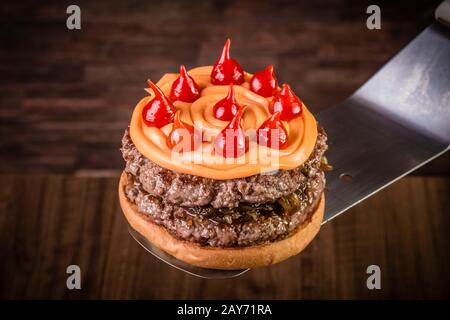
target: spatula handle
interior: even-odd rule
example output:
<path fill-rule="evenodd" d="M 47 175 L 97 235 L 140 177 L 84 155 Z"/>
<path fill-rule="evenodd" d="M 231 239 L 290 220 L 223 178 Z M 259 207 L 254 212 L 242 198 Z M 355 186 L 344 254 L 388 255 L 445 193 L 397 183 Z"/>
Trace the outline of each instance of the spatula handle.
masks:
<path fill-rule="evenodd" d="M 439 5 L 435 11 L 435 17 L 437 21 L 444 25 L 448 27 L 450 27 L 450 0 L 445 0 L 447 1 L 444 1 Z"/>

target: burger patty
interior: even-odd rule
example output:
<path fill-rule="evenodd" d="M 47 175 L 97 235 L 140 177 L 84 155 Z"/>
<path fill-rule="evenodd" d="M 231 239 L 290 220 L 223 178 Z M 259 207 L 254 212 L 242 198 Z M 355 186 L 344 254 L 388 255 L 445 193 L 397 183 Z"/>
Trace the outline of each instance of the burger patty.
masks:
<path fill-rule="evenodd" d="M 241 203 L 237 208 L 215 208 L 209 205 L 205 206 L 187 207 L 172 204 L 157 196 L 152 195 L 145 191 L 142 184 L 131 174 L 127 172 L 127 184 L 123 187 L 128 200 L 136 205 L 140 213 L 145 215 L 153 222 L 164 227 L 176 238 L 196 243 L 204 246 L 221 247 L 238 247 L 249 246 L 279 240 L 286 237 L 303 224 L 308 222 L 317 207 L 324 189 L 325 180 L 323 171 L 317 171 L 315 175 L 302 183 L 301 187 L 294 192 L 269 203 L 255 204 L 247 204 Z"/>
<path fill-rule="evenodd" d="M 126 164 L 127 183 L 124 190 L 128 200 L 136 205 L 140 213 L 145 215 L 153 222 L 166 228 L 174 237 L 207 246 L 220 247 L 230 247 L 249 246 L 282 239 L 286 237 L 303 224 L 309 221 L 319 202 L 325 186 L 325 178 L 322 165 L 323 154 L 327 148 L 326 135 L 323 129 L 319 128 L 317 142 L 309 159 L 302 165 L 292 170 L 281 170 L 271 175 L 255 175 L 250 177 L 226 180 L 216 180 L 179 173 L 160 167 L 139 153 L 130 138 L 127 129 L 122 141 L 122 151 Z"/>
<path fill-rule="evenodd" d="M 279 170 L 271 174 L 259 174 L 244 178 L 224 180 L 218 180 L 181 173 L 166 169 L 146 158 L 137 150 L 130 137 L 127 129 L 123 137 L 121 150 L 126 164 L 125 171 L 134 176 L 141 186 L 149 195 L 164 198 L 165 202 L 175 205 L 188 207 L 209 205 L 215 208 L 237 208 L 240 203 L 257 204 L 272 202 L 276 199 L 290 194 L 297 190 L 320 171 L 320 166 L 322 157 L 327 148 L 326 135 L 323 129 L 319 127 L 316 145 L 309 159 L 302 165 L 292 170 Z"/>

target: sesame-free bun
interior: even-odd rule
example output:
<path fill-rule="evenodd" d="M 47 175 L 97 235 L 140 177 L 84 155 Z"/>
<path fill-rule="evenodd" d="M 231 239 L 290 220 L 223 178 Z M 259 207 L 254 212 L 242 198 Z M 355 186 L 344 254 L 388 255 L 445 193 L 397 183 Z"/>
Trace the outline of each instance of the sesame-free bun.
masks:
<path fill-rule="evenodd" d="M 121 207 L 125 216 L 132 228 L 133 228 L 157 247 L 178 259 L 192 265 L 205 268 L 229 270 L 252 268 L 266 266 L 280 262 L 302 251 L 318 233 L 323 219 L 324 209 L 324 195 L 322 195 L 318 205 L 309 222 L 307 222 L 300 226 L 288 237 L 278 241 L 257 245 L 245 247 L 215 247 L 201 246 L 195 243 L 175 238 L 162 226 L 153 223 L 149 217 L 139 212 L 137 206 L 129 201 L 126 196 L 124 190 L 127 180 L 126 174 L 123 172 L 120 179 L 119 186 L 119 198 Z"/>

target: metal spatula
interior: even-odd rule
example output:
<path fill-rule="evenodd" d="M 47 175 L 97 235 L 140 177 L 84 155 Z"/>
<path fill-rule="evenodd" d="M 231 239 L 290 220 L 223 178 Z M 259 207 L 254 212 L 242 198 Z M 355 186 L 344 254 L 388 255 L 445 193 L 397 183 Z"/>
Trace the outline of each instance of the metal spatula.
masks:
<path fill-rule="evenodd" d="M 450 143 L 450 0 L 440 5 L 436 11 L 436 22 L 422 32 L 348 99 L 318 114 L 317 119 L 326 130 L 329 138 L 329 150 L 326 156 L 335 169 L 327 174 L 326 206 L 323 224 L 414 170 L 447 151 Z M 249 270 L 222 271 L 194 267 L 176 259 L 156 248 L 138 233 L 130 228 L 130 233 L 142 246 L 159 259 L 176 268 L 193 275 L 204 278 L 229 278 L 238 276 Z"/>

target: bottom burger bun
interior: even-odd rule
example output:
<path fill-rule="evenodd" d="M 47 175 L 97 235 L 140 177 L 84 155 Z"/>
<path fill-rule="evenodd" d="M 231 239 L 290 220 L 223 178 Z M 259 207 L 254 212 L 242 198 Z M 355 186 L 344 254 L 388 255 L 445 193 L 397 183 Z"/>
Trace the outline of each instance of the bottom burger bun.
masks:
<path fill-rule="evenodd" d="M 322 195 L 318 205 L 309 222 L 305 223 L 298 228 L 289 236 L 281 240 L 269 243 L 245 247 L 228 247 L 224 248 L 218 247 L 207 247 L 173 237 L 165 228 L 154 223 L 145 215 L 139 212 L 137 206 L 129 201 L 126 196 L 124 190 L 127 180 L 126 174 L 123 172 L 120 179 L 119 186 L 119 198 L 121 207 L 128 222 L 133 228 L 157 247 L 180 260 L 192 265 L 205 268 L 229 270 L 233 270 L 260 267 L 275 264 L 301 252 L 311 241 L 315 237 L 319 230 L 323 219 L 324 209 L 324 195 Z"/>

